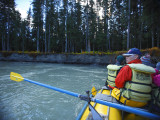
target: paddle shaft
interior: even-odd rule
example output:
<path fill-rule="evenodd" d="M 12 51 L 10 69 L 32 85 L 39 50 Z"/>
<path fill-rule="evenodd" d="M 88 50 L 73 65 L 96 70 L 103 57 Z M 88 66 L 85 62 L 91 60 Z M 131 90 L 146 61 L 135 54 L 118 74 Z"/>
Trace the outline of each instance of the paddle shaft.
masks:
<path fill-rule="evenodd" d="M 51 89 L 56 91 L 70 95 L 75 97 L 79 97 L 80 95 L 76 93 L 65 90 L 51 86 L 38 82 L 27 79 L 24 78 L 24 82 L 25 81 L 38 85 Z"/>
<path fill-rule="evenodd" d="M 142 116 L 154 119 L 160 119 L 160 115 L 159 117 L 158 115 L 147 112 L 131 107 L 118 104 L 105 101 L 104 101 L 97 99 L 92 98 L 91 101 L 102 104 L 108 106 L 122 110 L 128 112 L 136 114 Z M 81 98 L 83 100 L 88 100 L 83 98 L 81 97 L 84 97 L 86 98 L 88 96 L 81 95 L 77 93 L 72 92 L 58 88 L 51 86 L 41 83 L 27 79 L 24 78 L 24 82 L 25 81 L 38 85 L 54 90 L 59 92 L 67 94 L 72 96 Z"/>
<path fill-rule="evenodd" d="M 159 116 L 155 114 L 154 114 L 141 110 L 140 109 L 127 106 L 114 103 L 104 101 L 97 99 L 92 98 L 91 101 L 102 104 L 108 106 L 122 110 L 128 112 L 133 113 L 137 115 L 143 116 L 147 118 L 156 119 L 156 120 L 160 119 L 160 116 Z"/>

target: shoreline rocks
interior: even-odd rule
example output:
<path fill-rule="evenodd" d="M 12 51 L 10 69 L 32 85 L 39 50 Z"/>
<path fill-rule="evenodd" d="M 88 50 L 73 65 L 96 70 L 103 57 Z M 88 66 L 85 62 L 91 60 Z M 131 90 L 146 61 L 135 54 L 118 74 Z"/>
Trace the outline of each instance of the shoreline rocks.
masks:
<path fill-rule="evenodd" d="M 105 65 L 115 63 L 115 56 L 117 55 L 100 55 L 96 54 L 94 55 L 80 54 L 76 55 L 78 54 L 36 54 L 32 55 L 24 53 L 23 54 L 21 53 L 15 53 L 7 54 L 7 55 L 3 53 L 0 53 L 0 61 L 10 61 L 27 62 L 41 62 L 56 63 L 73 64 L 90 64 Z"/>

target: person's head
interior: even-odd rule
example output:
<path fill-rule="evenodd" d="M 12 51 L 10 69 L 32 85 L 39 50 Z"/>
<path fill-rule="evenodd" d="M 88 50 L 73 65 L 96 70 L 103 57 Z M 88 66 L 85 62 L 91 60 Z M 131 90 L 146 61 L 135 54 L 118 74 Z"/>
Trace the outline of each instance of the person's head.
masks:
<path fill-rule="evenodd" d="M 147 58 L 151 58 L 151 56 L 149 52 L 147 52 L 143 55 Z"/>
<path fill-rule="evenodd" d="M 160 71 L 160 63 L 159 61 L 156 65 L 156 69 Z"/>
<path fill-rule="evenodd" d="M 125 58 L 123 57 L 125 56 L 119 55 L 118 55 L 116 59 L 120 64 L 122 64 Z"/>
<path fill-rule="evenodd" d="M 151 57 L 149 53 L 150 52 L 147 52 L 144 54 L 145 55 L 140 58 L 142 62 L 147 63 L 151 63 Z"/>
<path fill-rule="evenodd" d="M 141 59 L 140 58 L 142 54 L 138 48 L 133 48 L 131 49 L 126 53 L 122 55 L 126 57 L 126 63 L 128 63 L 133 60 L 137 59 Z"/>

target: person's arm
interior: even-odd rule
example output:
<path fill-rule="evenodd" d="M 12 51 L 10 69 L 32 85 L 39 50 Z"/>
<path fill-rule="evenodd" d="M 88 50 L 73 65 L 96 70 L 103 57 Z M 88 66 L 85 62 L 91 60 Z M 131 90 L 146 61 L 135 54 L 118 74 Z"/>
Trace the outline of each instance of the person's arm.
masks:
<path fill-rule="evenodd" d="M 131 81 L 132 77 L 132 72 L 131 68 L 127 65 L 128 66 L 124 66 L 120 71 L 117 76 L 115 80 L 116 87 L 121 88 L 123 88 L 125 84 L 126 81 Z"/>
<path fill-rule="evenodd" d="M 153 77 L 153 82 L 156 86 L 160 87 L 160 74 L 156 75 Z"/>

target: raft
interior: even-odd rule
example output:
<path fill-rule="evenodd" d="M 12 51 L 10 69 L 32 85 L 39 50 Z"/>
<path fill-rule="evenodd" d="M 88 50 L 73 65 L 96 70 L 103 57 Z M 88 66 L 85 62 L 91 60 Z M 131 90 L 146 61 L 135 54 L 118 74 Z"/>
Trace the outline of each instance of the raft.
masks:
<path fill-rule="evenodd" d="M 115 108 L 104 105 L 98 103 L 92 102 L 90 102 L 90 103 L 100 115 L 101 116 L 103 120 L 149 120 L 149 119 L 138 115 L 132 114 L 134 113 L 129 113 Z M 115 98 L 114 99 L 111 95 L 111 93 L 110 89 L 104 86 L 94 97 L 95 99 L 99 99 L 105 101 L 114 103 L 118 103 Z M 93 120 L 92 114 L 90 110 L 89 111 L 88 103 L 86 103 L 80 112 L 76 119 L 77 120 Z"/>
<path fill-rule="evenodd" d="M 60 93 L 64 93 L 71 96 L 79 98 L 82 100 L 87 101 L 87 103 L 79 114 L 77 118 L 77 120 L 116 120 L 148 120 L 149 118 L 151 119 L 160 120 L 160 115 L 154 114 L 144 109 L 136 108 L 131 107 L 120 104 L 117 104 L 117 101 L 109 94 L 111 93 L 109 89 L 106 86 L 101 89 L 97 94 L 93 94 L 97 90 L 93 90 L 92 93 L 93 96 L 90 97 L 89 95 L 89 91 L 86 92 L 88 96 L 84 95 L 83 95 L 66 90 L 38 82 L 24 78 L 19 74 L 17 73 L 11 72 L 10 75 L 10 79 L 17 82 L 25 81 L 30 83 L 38 85 L 52 90 L 60 92 Z M 92 113 L 90 112 L 91 109 Z M 89 104 L 89 108 L 88 107 Z M 88 109 L 90 108 L 90 110 Z M 92 114 L 93 112 L 93 116 Z M 94 119 L 93 118 L 94 115 Z M 148 118 L 145 118 L 146 117 Z"/>

